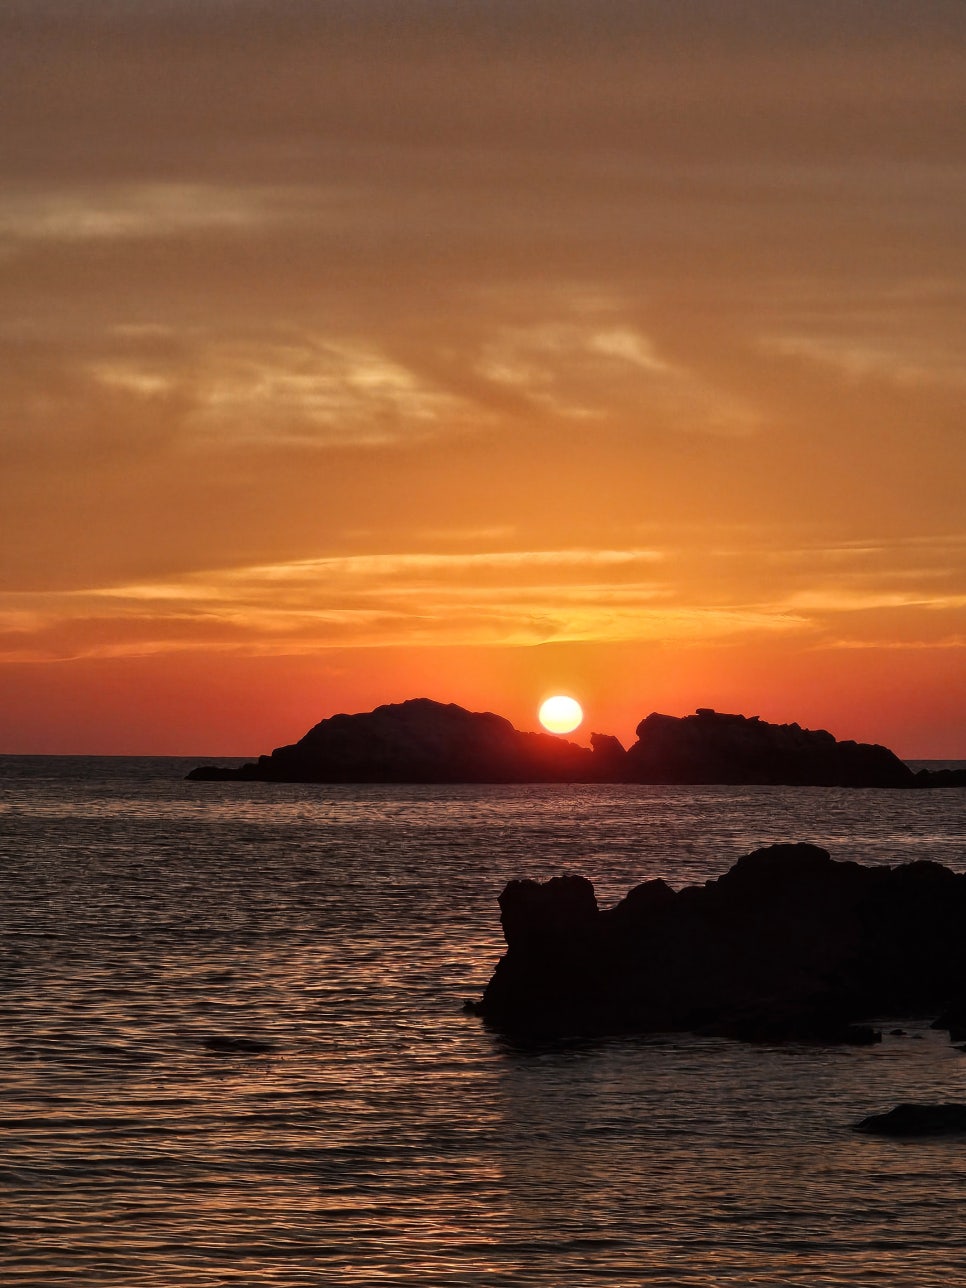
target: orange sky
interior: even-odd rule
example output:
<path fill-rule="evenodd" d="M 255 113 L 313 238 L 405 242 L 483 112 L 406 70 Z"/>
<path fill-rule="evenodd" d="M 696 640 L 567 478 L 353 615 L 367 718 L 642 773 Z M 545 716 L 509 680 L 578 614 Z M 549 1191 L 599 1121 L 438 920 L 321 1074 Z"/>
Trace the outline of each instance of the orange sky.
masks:
<path fill-rule="evenodd" d="M 629 740 L 643 715 L 713 706 L 887 743 L 906 757 L 966 756 L 966 362 L 966 5 L 949 3 L 658 2 L 609 0 L 387 2 L 11 0 L 0 11 L 0 443 L 3 537 L 0 595 L 0 751 L 254 754 L 293 740 L 323 716 L 422 695 L 498 712 L 529 729 L 546 694 L 565 688 L 583 701 L 591 728 Z"/>

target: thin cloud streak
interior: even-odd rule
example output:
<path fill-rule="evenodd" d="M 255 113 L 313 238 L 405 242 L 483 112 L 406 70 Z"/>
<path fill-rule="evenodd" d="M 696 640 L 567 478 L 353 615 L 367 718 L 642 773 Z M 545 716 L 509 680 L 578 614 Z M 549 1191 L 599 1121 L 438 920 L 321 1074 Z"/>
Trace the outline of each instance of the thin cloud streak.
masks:
<path fill-rule="evenodd" d="M 297 190 L 232 186 L 207 183 L 151 183 L 106 185 L 85 191 L 81 189 L 8 191 L 0 197 L 0 238 L 20 242 L 119 242 L 130 240 L 179 238 L 196 234 L 250 233 L 306 215 L 300 208 L 306 197 Z M 315 206 L 321 205 L 321 193 L 312 194 Z M 17 249 L 8 245 L 8 253 Z"/>

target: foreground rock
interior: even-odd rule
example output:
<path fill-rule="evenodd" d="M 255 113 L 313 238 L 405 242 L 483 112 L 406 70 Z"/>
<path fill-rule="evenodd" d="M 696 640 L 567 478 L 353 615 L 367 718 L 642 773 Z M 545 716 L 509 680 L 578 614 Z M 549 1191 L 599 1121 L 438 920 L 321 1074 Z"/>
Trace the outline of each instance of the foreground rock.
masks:
<path fill-rule="evenodd" d="M 854 1131 L 897 1138 L 919 1136 L 956 1135 L 966 1134 L 966 1105 L 957 1103 L 923 1104 L 903 1103 L 884 1114 L 870 1115 L 854 1125 Z"/>
<path fill-rule="evenodd" d="M 187 776 L 192 779 L 331 783 L 336 782 L 514 783 L 555 782 L 777 784 L 819 786 L 877 787 L 966 786 L 966 777 L 916 775 L 886 747 L 836 740 L 830 733 L 705 710 L 684 718 L 652 714 L 638 725 L 636 743 L 627 751 L 614 736 L 593 733 L 589 749 L 548 734 L 520 732 L 502 717 L 420 698 L 354 715 L 336 715 L 319 723 L 295 744 L 282 747 L 238 769 L 202 765 Z"/>
<path fill-rule="evenodd" d="M 884 1014 L 932 1017 L 942 1012 L 958 1013 L 966 996 L 966 878 L 928 861 L 888 868 L 833 861 L 827 852 L 810 844 L 772 846 L 747 855 L 719 879 L 677 892 L 659 879 L 635 887 L 617 906 L 601 912 L 591 883 L 581 876 L 557 877 L 545 883 L 510 881 L 499 898 L 507 949 L 476 1008 L 493 1026 L 522 1037 L 690 1030 L 761 1041 L 872 1042 L 879 1036 L 863 1022 Z"/>

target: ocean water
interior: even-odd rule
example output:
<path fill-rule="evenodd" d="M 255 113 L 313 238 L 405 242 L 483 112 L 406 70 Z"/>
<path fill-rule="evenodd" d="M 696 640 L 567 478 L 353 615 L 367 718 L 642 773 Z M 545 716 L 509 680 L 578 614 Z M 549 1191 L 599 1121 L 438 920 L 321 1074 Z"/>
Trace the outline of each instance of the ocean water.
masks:
<path fill-rule="evenodd" d="M 181 1288 L 319 1285 L 606 1285 L 966 1285 L 966 1144 L 961 1140 L 889 1141 L 854 1135 L 852 1122 L 904 1100 L 966 1100 L 966 1058 L 944 1035 L 890 1016 L 883 1044 L 872 1048 L 760 1047 L 680 1035 L 519 1050 L 488 1031 L 462 1005 L 479 994 L 503 948 L 496 898 L 507 878 L 579 871 L 594 880 L 602 906 L 650 876 L 685 885 L 716 876 L 757 845 L 801 839 L 825 845 L 837 857 L 884 864 L 926 857 L 966 871 L 966 793 L 655 787 L 317 787 L 183 782 L 190 760 L 0 757 L 0 1284 Z"/>

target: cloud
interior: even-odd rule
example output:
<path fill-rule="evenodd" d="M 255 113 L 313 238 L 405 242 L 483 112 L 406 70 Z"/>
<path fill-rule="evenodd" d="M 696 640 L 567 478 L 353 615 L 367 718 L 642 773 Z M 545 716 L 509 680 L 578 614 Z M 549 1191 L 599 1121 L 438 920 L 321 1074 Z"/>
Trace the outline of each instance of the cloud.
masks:
<path fill-rule="evenodd" d="M 460 400 L 424 381 L 413 371 L 370 346 L 304 336 L 291 343 L 223 344 L 208 351 L 195 375 L 195 407 L 187 422 L 188 430 L 205 435 L 229 435 L 229 441 L 270 438 L 277 443 L 381 445 L 400 437 L 418 437 L 452 430 L 466 414 Z"/>
<path fill-rule="evenodd" d="M 752 408 L 699 374 L 660 354 L 652 338 L 621 322 L 618 308 L 612 305 L 607 317 L 600 303 L 587 310 L 603 316 L 568 322 L 550 322 L 506 329 L 485 343 L 476 369 L 491 383 L 508 386 L 527 399 L 561 417 L 577 420 L 644 420 L 652 425 L 689 432 L 745 434 L 757 427 L 758 419 Z"/>
<path fill-rule="evenodd" d="M 495 570 L 527 573 L 532 569 L 558 568 L 562 569 L 609 568 L 661 562 L 666 556 L 661 550 L 635 547 L 626 549 L 577 548 L 558 550 L 527 550 L 481 551 L 466 553 L 421 552 L 394 554 L 371 554 L 302 560 L 286 564 L 248 568 L 227 575 L 274 584 L 291 579 L 301 580 L 322 575 L 394 577 L 403 573 L 444 572 L 461 576 Z"/>
<path fill-rule="evenodd" d="M 942 610 L 966 608 L 966 594 L 932 595 L 921 590 L 912 592 L 863 590 L 849 587 L 826 587 L 799 591 L 789 596 L 785 602 L 790 610 L 826 613 L 849 613 L 880 609 L 921 609 Z"/>
<path fill-rule="evenodd" d="M 579 549 L 461 553 L 413 552 L 396 555 L 359 555 L 235 569 L 61 594 L 8 596 L 8 646 L 23 658 L 28 625 L 37 659 L 82 656 L 109 657 L 185 649 L 226 649 L 243 653 L 298 653 L 329 647 L 495 645 L 508 648 L 563 641 L 675 640 L 681 643 L 803 629 L 802 617 L 764 605 L 692 605 L 682 601 L 681 589 L 663 571 L 667 553 L 649 548 Z"/>
<path fill-rule="evenodd" d="M 966 605 L 959 570 L 966 540 L 955 534 L 945 539 L 925 538 L 896 543 L 879 538 L 785 548 L 744 540 L 712 550 L 692 545 L 473 550 L 431 549 L 337 555 L 231 567 L 64 592 L 7 594 L 0 605 L 4 657 L 21 659 L 112 658 L 173 651 L 231 652 L 242 656 L 303 655 L 334 648 L 486 646 L 523 649 L 543 643 L 672 643 L 683 649 L 717 640 L 725 645 L 784 638 L 810 650 L 871 646 L 877 638 L 902 647 L 947 648 L 963 634 Z"/>
<path fill-rule="evenodd" d="M 134 452 L 145 442 L 152 423 L 168 442 L 234 452 L 247 443 L 270 443 L 276 447 L 377 447 L 399 440 L 410 441 L 485 424 L 485 412 L 430 382 L 371 343 L 290 333 L 269 326 L 255 341 L 187 331 L 174 340 L 163 326 L 118 326 L 73 342 L 0 344 L 0 370 L 9 370 L 6 392 L 11 421 L 5 435 L 8 451 L 19 443 L 24 456 L 35 455 L 41 442 L 85 439 L 92 447 L 100 441 Z"/>
<path fill-rule="evenodd" d="M 266 190 L 199 183 L 114 184 L 91 189 L 71 188 L 62 190 L 8 191 L 0 199 L 0 237 L 34 241 L 109 241 L 177 236 L 199 231 L 221 233 L 234 230 L 249 231 L 279 217 L 276 194 Z"/>
<path fill-rule="evenodd" d="M 937 650 L 941 651 L 966 649 L 966 633 L 929 640 L 913 639 L 884 639 L 880 637 L 865 639 L 836 639 L 824 642 L 823 647 L 834 650 L 865 650 L 871 652 L 881 650 L 892 652 L 902 651 L 919 652 Z"/>
<path fill-rule="evenodd" d="M 943 341 L 937 344 L 936 338 L 859 335 L 818 336 L 796 335 L 770 338 L 761 342 L 766 351 L 831 368 L 850 380 L 911 386 L 926 384 L 962 386 L 966 381 L 961 355 Z"/>

